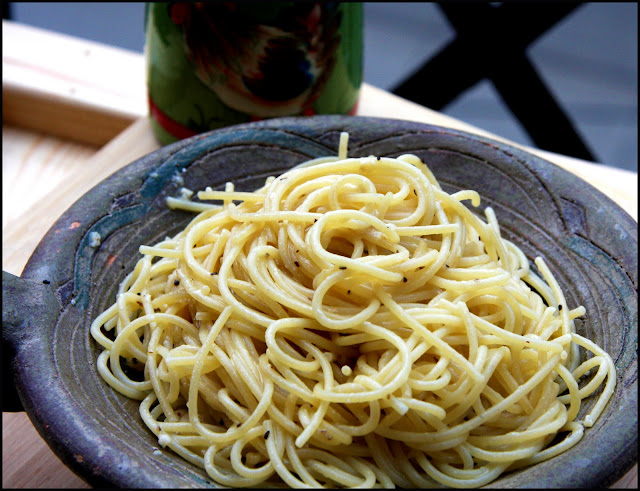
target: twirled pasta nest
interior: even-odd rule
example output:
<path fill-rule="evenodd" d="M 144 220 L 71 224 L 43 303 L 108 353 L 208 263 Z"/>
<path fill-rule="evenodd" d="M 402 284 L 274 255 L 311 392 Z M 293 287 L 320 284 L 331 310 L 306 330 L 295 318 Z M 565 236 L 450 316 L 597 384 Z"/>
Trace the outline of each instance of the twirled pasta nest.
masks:
<path fill-rule="evenodd" d="M 487 207 L 485 222 L 461 202 L 469 199 L 476 208 L 481 201 L 477 191 L 444 192 L 426 165 L 415 156 L 347 158 L 344 134 L 339 157 L 310 162 L 284 173 L 253 193 L 207 189 L 197 194 L 201 200 L 219 200 L 222 204 L 204 205 L 173 198 L 169 205 L 200 212 L 183 232 L 154 246 L 140 246 L 143 256 L 122 283 L 115 303 L 94 321 L 90 332 L 103 349 L 97 363 L 102 377 L 117 391 L 140 402 L 140 415 L 160 443 L 206 471 L 220 485 L 241 486 L 285 483 L 292 487 L 423 487 L 439 483 L 458 488 L 485 485 L 509 469 L 530 465 L 555 456 L 579 442 L 585 426 L 593 425 L 614 390 L 615 370 L 608 354 L 575 332 L 572 320 L 584 313 L 582 306 L 570 309 L 555 279 L 540 257 L 535 261 L 543 280 L 534 274 L 522 250 L 501 237 L 495 214 Z M 584 421 L 577 421 L 581 400 L 604 384 L 605 388 Z M 577 381 L 591 370 L 596 375 L 580 389 Z M 581 364 L 578 344 L 594 354 Z M 127 375 L 134 366 L 142 368 L 140 380 Z M 568 436 L 549 446 L 560 433 Z"/>

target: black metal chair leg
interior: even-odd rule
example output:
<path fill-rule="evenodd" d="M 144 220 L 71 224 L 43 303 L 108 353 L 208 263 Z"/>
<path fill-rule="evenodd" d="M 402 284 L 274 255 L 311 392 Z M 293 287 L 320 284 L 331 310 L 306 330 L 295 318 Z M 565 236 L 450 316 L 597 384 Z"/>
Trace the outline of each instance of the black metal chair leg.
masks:
<path fill-rule="evenodd" d="M 457 37 L 408 78 L 392 89 L 393 93 L 436 110 L 442 110 L 467 90 L 483 79 L 489 79 L 515 117 L 519 120 L 534 142 L 541 148 L 589 160 L 596 160 L 576 130 L 570 119 L 563 110 L 526 56 L 526 48 L 541 35 L 581 5 L 573 3 L 547 4 L 524 4 L 506 3 L 495 7 L 488 4 L 460 4 L 444 3 L 439 5 L 444 14 L 457 32 Z"/>
<path fill-rule="evenodd" d="M 591 161 L 596 160 L 593 154 L 576 130 L 572 122 L 560 106 L 527 58 L 523 56 L 513 60 L 508 69 L 492 74 L 491 79 L 497 91 L 514 116 L 521 122 L 524 128 L 534 142 L 539 148 Z"/>

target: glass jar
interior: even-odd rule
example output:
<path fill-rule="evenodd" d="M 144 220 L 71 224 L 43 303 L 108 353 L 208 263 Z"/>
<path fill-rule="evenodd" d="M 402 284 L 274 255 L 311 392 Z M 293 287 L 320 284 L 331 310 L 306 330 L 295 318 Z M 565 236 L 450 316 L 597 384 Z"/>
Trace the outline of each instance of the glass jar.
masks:
<path fill-rule="evenodd" d="M 171 2 L 167 3 L 147 3 L 145 13 L 145 49 L 149 111 L 154 134 L 162 145 L 216 128 L 273 117 L 324 114 L 355 114 L 362 77 L 362 3 L 324 2 L 313 3 L 301 2 Z"/>

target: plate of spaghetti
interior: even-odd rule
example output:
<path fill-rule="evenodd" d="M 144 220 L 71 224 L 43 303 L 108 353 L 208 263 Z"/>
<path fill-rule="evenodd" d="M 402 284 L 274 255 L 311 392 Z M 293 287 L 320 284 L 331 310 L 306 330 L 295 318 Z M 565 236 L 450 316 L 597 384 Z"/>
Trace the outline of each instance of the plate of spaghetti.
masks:
<path fill-rule="evenodd" d="M 22 402 L 33 422 L 62 460 L 90 484 L 130 487 L 416 488 L 421 487 L 607 487 L 637 462 L 637 223 L 605 196 L 565 170 L 511 146 L 462 132 L 410 122 L 356 117 L 321 116 L 277 119 L 218 130 L 175 143 L 128 165 L 82 197 L 57 222 L 38 247 L 21 278 L 3 275 L 5 342 L 15 350 L 13 365 Z"/>

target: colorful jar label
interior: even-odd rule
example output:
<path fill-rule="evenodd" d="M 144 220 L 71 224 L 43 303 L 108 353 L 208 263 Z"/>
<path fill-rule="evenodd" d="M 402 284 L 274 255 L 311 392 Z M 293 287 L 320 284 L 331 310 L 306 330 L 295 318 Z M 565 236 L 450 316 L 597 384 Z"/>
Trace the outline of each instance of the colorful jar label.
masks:
<path fill-rule="evenodd" d="M 148 95 L 151 120 L 154 131 L 160 142 L 164 144 L 224 126 L 273 117 L 324 114 L 355 114 L 362 77 L 362 7 L 361 3 L 251 2 L 147 3 L 145 22 Z"/>

